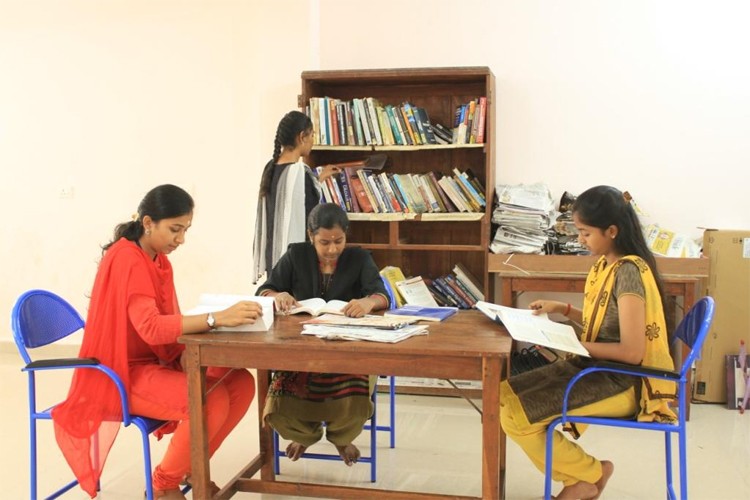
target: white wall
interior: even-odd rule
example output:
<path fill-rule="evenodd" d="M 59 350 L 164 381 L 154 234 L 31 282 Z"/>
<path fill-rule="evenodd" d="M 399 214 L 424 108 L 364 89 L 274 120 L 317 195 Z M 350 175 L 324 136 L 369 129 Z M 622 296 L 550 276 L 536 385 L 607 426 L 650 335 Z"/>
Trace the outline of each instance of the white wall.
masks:
<path fill-rule="evenodd" d="M 0 325 L 8 325 L 11 305 L 23 290 L 38 287 L 56 290 L 84 312 L 102 243 L 107 241 L 115 224 L 129 218 L 146 190 L 164 181 L 182 185 L 196 197 L 197 208 L 187 244 L 173 255 L 181 303 L 190 308 L 201 291 L 249 292 L 252 233 L 259 172 L 270 155 L 277 120 L 296 105 L 300 71 L 311 69 L 487 65 L 497 77 L 497 180 L 509 183 L 547 181 L 555 196 L 605 182 L 627 190 L 662 226 L 698 236 L 697 226 L 729 228 L 750 227 L 745 194 L 750 156 L 750 70 L 745 62 L 750 36 L 742 24 L 750 14 L 745 2 L 570 0 L 564 2 L 536 0 L 326 1 L 137 0 L 0 0 L 0 233 Z M 73 198 L 60 199 L 59 190 L 73 186 Z M 9 339 L 11 331 L 1 328 L 0 339 Z"/>

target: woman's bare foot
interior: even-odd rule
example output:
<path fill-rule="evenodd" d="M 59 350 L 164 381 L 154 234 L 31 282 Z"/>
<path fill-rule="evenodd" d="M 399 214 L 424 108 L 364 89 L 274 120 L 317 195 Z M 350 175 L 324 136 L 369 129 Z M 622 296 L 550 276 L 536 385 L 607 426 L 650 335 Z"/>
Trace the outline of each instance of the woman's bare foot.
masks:
<path fill-rule="evenodd" d="M 340 446 L 336 445 L 336 449 L 347 466 L 351 466 L 357 462 L 361 455 L 359 449 L 355 445 L 351 444 Z"/>
<path fill-rule="evenodd" d="M 593 498 L 598 496 L 599 491 L 596 485 L 582 481 L 569 486 L 564 487 L 555 498 L 557 500 L 576 500 Z"/>
<path fill-rule="evenodd" d="M 601 495 L 608 481 L 612 475 L 614 471 L 614 466 L 612 462 L 608 461 L 601 461 L 602 469 L 602 477 L 595 484 L 599 492 L 594 496 L 590 498 L 593 500 L 598 499 Z"/>
<path fill-rule="evenodd" d="M 295 461 L 299 459 L 304 453 L 307 447 L 299 443 L 295 442 L 291 442 L 286 449 L 286 455 L 291 461 Z"/>

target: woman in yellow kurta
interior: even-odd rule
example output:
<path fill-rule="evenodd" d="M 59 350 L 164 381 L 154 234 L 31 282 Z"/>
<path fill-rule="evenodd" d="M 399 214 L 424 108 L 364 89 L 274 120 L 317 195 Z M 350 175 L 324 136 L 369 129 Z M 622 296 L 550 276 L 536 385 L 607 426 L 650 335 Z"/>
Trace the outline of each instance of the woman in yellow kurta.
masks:
<path fill-rule="evenodd" d="M 573 208 L 573 220 L 579 232 L 579 241 L 600 258 L 590 270 L 585 286 L 583 311 L 557 301 L 538 300 L 529 305 L 539 313 L 560 313 L 583 326 L 581 341 L 593 358 L 631 364 L 673 369 L 663 308 L 663 287 L 655 265 L 655 260 L 646 243 L 635 211 L 619 190 L 608 186 L 598 186 L 581 193 Z M 508 436 L 519 444 L 540 471 L 544 471 L 546 429 L 550 421 L 560 415 L 565 387 L 571 378 L 591 362 L 585 358 L 574 357 L 512 377 L 501 385 L 501 425 Z M 639 420 L 672 421 L 675 417 L 668 403 L 675 398 L 675 383 L 653 379 L 639 379 L 624 375 L 599 372 L 585 376 L 570 392 L 569 414 L 609 417 L 637 416 Z M 614 470 L 612 462 L 599 460 L 587 454 L 583 449 L 560 432 L 556 432 L 552 465 L 553 479 L 565 485 L 556 499 L 594 499 L 599 497 Z M 569 429 L 576 439 L 583 428 Z"/>

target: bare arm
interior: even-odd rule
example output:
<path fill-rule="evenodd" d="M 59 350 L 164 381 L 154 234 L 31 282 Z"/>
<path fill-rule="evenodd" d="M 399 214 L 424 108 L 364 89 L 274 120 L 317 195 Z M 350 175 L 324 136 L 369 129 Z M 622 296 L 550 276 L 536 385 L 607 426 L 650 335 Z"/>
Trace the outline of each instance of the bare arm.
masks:
<path fill-rule="evenodd" d="M 636 365 L 640 364 L 645 354 L 646 347 L 645 326 L 646 318 L 644 298 L 631 294 L 623 294 L 618 299 L 618 310 L 620 333 L 620 342 L 616 343 L 592 342 L 583 342 L 584 346 L 594 358 L 621 362 Z"/>

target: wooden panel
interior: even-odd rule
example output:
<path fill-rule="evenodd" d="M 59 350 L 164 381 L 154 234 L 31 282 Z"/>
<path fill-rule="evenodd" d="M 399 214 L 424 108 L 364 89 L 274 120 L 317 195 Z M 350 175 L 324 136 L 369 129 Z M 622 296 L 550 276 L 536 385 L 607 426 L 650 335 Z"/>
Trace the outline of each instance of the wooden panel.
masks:
<path fill-rule="evenodd" d="M 551 274 L 587 274 L 597 258 L 593 256 L 536 255 L 514 254 L 489 254 L 488 272 L 508 275 L 526 272 L 530 273 Z M 699 258 L 675 258 L 657 257 L 657 267 L 663 276 L 685 276 L 699 278 L 707 278 L 709 271 L 709 259 Z"/>

